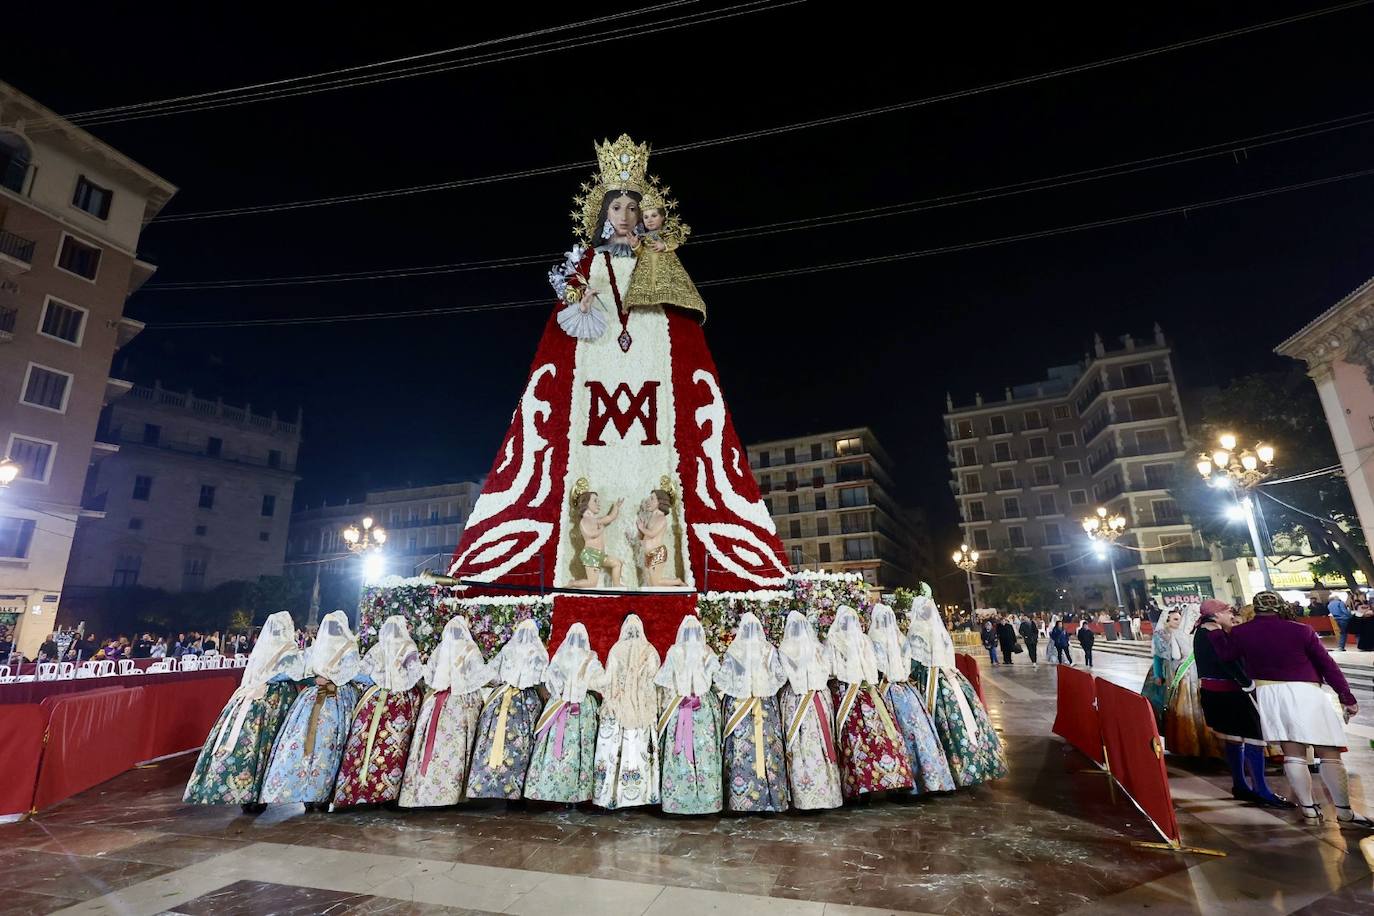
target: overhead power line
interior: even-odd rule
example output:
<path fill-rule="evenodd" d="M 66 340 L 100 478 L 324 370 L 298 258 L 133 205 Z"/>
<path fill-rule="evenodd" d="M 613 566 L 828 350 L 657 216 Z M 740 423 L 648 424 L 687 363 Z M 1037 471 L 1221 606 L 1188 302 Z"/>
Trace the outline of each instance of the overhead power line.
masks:
<path fill-rule="evenodd" d="M 1091 71 L 1259 32 L 1370 5 L 1374 0 L 1353 0 L 1346 3 L 1104 59 L 893 104 L 692 142 L 656 148 L 655 155 L 661 156 L 833 125 L 937 104 Z M 153 222 L 173 222 L 225 218 L 391 198 L 462 188 L 542 175 L 580 170 L 595 165 L 589 159 L 580 162 L 515 171 L 486 176 L 284 202 L 217 209 L 159 216 Z"/>
<path fill-rule="evenodd" d="M 584 48 L 628 37 L 638 38 L 656 33 L 798 5 L 806 0 L 750 0 L 730 7 L 705 10 L 646 24 L 627 25 L 586 35 L 573 36 L 563 35 L 556 39 L 515 49 L 490 52 L 459 61 L 424 64 L 379 74 L 364 74 L 316 83 L 300 87 L 251 93 L 234 98 L 187 103 L 149 111 L 91 117 L 75 122 L 84 128 L 95 127 L 168 115 L 208 110 L 340 90 L 517 60 L 537 55 Z M 623 20 L 625 16 L 602 18 L 599 23 L 611 18 Z M 547 29 L 540 32 L 563 31 L 567 29 Z"/>
<path fill-rule="evenodd" d="M 1374 123 L 1374 109 L 1349 116 L 1110 165 L 926 199 L 708 233 L 695 233 L 691 240 L 697 244 L 735 240 L 845 224 L 935 210 L 1057 188 L 1191 162 L 1242 149 L 1253 149 Z M 256 288 L 325 284 L 431 276 L 539 264 L 561 256 L 557 251 L 503 258 L 343 272 L 267 277 L 150 283 L 141 289 L 145 292 Z"/>
<path fill-rule="evenodd" d="M 1310 189 L 1374 175 L 1374 167 L 1348 173 L 1187 204 L 1053 228 L 951 245 L 816 265 L 699 281 L 697 287 L 710 287 L 815 274 L 858 267 L 878 265 L 991 247 L 1014 242 L 1033 240 L 1183 214 L 1300 190 Z M 476 312 L 550 305 L 550 299 L 543 299 L 413 310 L 336 315 L 214 320 L 147 324 L 148 330 L 198 329 L 336 323 L 403 318 L 443 316 Z"/>

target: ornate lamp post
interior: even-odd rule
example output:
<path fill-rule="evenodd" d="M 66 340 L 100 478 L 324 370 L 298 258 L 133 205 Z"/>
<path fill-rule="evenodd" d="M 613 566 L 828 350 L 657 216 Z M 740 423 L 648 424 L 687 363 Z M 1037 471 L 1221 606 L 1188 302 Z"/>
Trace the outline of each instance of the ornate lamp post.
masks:
<path fill-rule="evenodd" d="M 1109 561 L 1118 609 L 1123 608 L 1124 604 L 1118 577 L 1115 567 L 1113 546 L 1116 540 L 1123 534 L 1127 524 L 1125 517 L 1117 513 L 1109 513 L 1105 507 L 1098 506 L 1095 515 L 1086 517 L 1082 521 L 1082 527 L 1091 540 L 1102 545 L 1102 551 L 1106 553 Z"/>
<path fill-rule="evenodd" d="M 1218 436 L 1218 446 L 1209 454 L 1201 454 L 1196 465 L 1198 471 L 1210 486 L 1234 492 L 1246 521 L 1265 589 L 1272 590 L 1273 586 L 1262 541 L 1257 524 L 1258 505 L 1250 492 L 1271 474 L 1275 451 L 1273 447 L 1264 443 L 1257 443 L 1253 449 L 1243 449 L 1237 453 L 1237 437 L 1229 432 Z"/>
<path fill-rule="evenodd" d="M 0 489 L 8 488 L 18 476 L 21 470 L 21 466 L 8 457 L 0 459 Z"/>
<path fill-rule="evenodd" d="M 382 564 L 381 551 L 388 535 L 384 529 L 376 525 L 371 517 L 364 517 L 361 521 L 361 529 L 356 525 L 350 525 L 342 531 L 342 535 L 349 551 L 363 558 L 365 582 L 378 578 Z"/>
<path fill-rule="evenodd" d="M 970 628 L 972 629 L 976 623 L 976 603 L 973 582 L 973 573 L 976 568 L 979 557 L 979 552 L 975 550 L 971 551 L 967 544 L 963 544 L 958 551 L 953 554 L 953 560 L 958 567 L 965 572 L 970 603 Z"/>

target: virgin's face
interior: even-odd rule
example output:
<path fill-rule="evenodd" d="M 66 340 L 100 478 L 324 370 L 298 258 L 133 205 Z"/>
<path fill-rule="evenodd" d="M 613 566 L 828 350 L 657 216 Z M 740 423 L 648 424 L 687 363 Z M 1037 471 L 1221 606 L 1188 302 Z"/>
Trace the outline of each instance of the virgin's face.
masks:
<path fill-rule="evenodd" d="M 616 236 L 625 237 L 631 236 L 640 218 L 639 205 L 635 200 L 627 195 L 623 195 L 613 200 L 608 209 L 607 217 L 613 228 Z"/>

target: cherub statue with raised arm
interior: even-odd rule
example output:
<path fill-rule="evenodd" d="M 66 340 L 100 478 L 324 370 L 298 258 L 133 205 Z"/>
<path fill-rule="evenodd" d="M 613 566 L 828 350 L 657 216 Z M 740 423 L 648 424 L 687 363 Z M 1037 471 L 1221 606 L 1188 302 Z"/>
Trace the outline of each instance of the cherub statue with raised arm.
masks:
<path fill-rule="evenodd" d="M 641 504 L 636 524 L 639 533 L 643 570 L 643 584 L 648 587 L 684 586 L 685 582 L 674 576 L 664 574 L 668 559 L 668 552 L 663 538 L 670 528 L 673 498 L 666 486 L 652 491 Z"/>
<path fill-rule="evenodd" d="M 583 543 L 575 559 L 584 567 L 584 578 L 573 580 L 568 585 L 573 588 L 597 588 L 601 583 L 601 573 L 603 569 L 610 575 L 611 587 L 620 587 L 623 565 L 622 561 L 606 552 L 605 536 L 607 528 L 618 519 L 623 499 L 616 501 L 605 515 L 601 515 L 601 503 L 598 493 L 589 489 L 588 480 L 580 477 L 574 486 L 570 501 L 575 534 L 580 534 Z"/>

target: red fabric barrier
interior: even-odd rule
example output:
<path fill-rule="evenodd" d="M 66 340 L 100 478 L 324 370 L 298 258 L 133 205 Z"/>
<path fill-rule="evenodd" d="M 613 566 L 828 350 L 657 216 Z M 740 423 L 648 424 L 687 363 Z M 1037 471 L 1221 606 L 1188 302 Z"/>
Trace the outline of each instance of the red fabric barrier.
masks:
<path fill-rule="evenodd" d="M 1062 737 L 1073 747 L 1100 765 L 1104 764 L 1103 745 L 1093 676 L 1084 671 L 1065 665 L 1060 665 L 1056 667 L 1057 690 L 1057 710 L 1052 732 Z"/>
<path fill-rule="evenodd" d="M 0 785 L 0 818 L 26 814 L 31 810 L 43 744 L 47 713 L 36 704 L 18 704 L 0 708 Z"/>
<path fill-rule="evenodd" d="M 1111 775 L 1170 840 L 1177 842 L 1181 840 L 1176 819 L 1153 708 L 1148 700 L 1136 692 L 1098 678 L 1096 684 L 1100 728 Z"/>
<path fill-rule="evenodd" d="M 662 657 L 675 640 L 678 627 L 683 617 L 695 614 L 696 594 L 637 593 L 611 596 L 561 594 L 555 595 L 550 636 L 548 647 L 550 655 L 554 653 L 571 625 L 576 622 L 582 622 L 587 629 L 591 647 L 604 659 L 618 638 L 622 620 L 626 614 L 635 613 L 642 619 L 647 639 L 655 646 Z"/>
<path fill-rule="evenodd" d="M 200 746 L 230 697 L 241 681 L 243 669 L 226 669 L 214 673 L 219 677 L 204 677 L 180 683 L 163 683 L 159 678 L 149 677 L 139 689 L 143 692 L 143 740 L 135 761 L 140 762 L 186 751 Z"/>
<path fill-rule="evenodd" d="M 956 669 L 968 679 L 973 687 L 980 701 L 986 704 L 981 682 L 981 674 L 976 659 L 967 653 L 955 653 Z"/>
<path fill-rule="evenodd" d="M 143 688 L 92 691 L 72 696 L 54 698 L 48 729 L 48 738 L 39 769 L 33 807 L 40 810 L 130 769 L 137 761 L 144 738 L 142 710 Z"/>
<path fill-rule="evenodd" d="M 124 688 L 146 686 L 153 683 L 181 683 L 200 679 L 215 678 L 240 669 L 212 669 L 203 671 L 176 672 L 148 675 L 136 675 L 35 682 L 6 685 L 0 685 L 0 705 L 15 703 L 37 703 L 50 696 L 79 693 L 114 687 Z"/>

